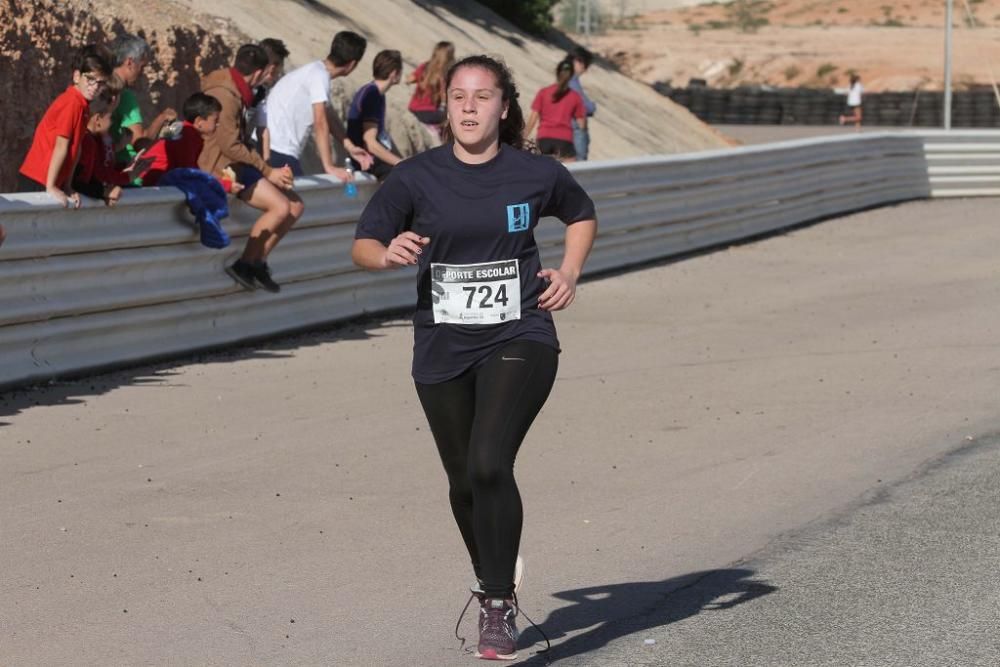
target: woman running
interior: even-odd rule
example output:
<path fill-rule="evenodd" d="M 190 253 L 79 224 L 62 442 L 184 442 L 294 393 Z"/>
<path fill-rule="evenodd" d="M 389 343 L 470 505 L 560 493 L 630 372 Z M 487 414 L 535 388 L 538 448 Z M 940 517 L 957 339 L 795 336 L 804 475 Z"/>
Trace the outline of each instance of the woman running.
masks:
<path fill-rule="evenodd" d="M 480 607 L 478 657 L 496 659 L 516 658 L 516 616 L 518 612 L 514 577 L 522 524 L 522 505 L 512 470 L 518 448 L 554 384 L 559 347 L 551 313 L 568 307 L 574 300 L 577 281 L 595 238 L 597 224 L 593 202 L 561 163 L 522 150 L 524 122 L 511 74 L 505 65 L 487 56 L 468 56 L 447 72 L 448 143 L 401 162 L 371 199 L 359 221 L 352 253 L 356 265 L 373 270 L 417 265 L 417 308 L 414 317 L 413 378 L 449 481 L 449 500 L 478 581 Z M 542 267 L 533 232 L 541 217 L 554 216 L 566 224 L 564 259 L 558 269 Z"/>
<path fill-rule="evenodd" d="M 586 130 L 587 111 L 583 99 L 570 85 L 575 73 L 573 59 L 567 58 L 558 64 L 556 70 L 556 83 L 542 89 L 536 94 L 525 129 L 525 136 L 529 137 L 540 120 L 537 136 L 537 142 L 540 152 L 545 155 L 551 155 L 564 162 L 574 162 L 577 156 L 574 144 L 573 125 L 574 119 L 578 128 Z"/>
<path fill-rule="evenodd" d="M 419 65 L 407 81 L 410 84 L 417 84 L 407 108 L 439 139 L 441 130 L 446 120 L 445 101 L 445 78 L 446 74 L 455 61 L 454 45 L 446 41 L 436 43 L 430 60 Z"/>

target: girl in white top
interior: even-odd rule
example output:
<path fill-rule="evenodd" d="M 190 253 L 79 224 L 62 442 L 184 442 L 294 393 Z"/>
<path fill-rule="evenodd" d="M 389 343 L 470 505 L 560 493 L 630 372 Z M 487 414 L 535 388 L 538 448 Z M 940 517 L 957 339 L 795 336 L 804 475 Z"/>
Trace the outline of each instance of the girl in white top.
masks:
<path fill-rule="evenodd" d="M 863 87 L 857 74 L 851 75 L 850 86 L 847 98 L 847 103 L 849 115 L 841 115 L 839 118 L 840 125 L 844 125 L 848 123 L 853 123 L 858 131 L 860 131 L 862 120 L 862 101 Z"/>

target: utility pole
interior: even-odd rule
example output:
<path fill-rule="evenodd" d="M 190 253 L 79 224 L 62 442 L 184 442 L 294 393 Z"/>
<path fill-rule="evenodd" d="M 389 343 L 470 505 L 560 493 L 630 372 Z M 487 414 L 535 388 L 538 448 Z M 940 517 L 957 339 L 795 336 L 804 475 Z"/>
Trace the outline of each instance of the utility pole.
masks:
<path fill-rule="evenodd" d="M 945 53 L 944 90 L 944 107 L 943 111 L 944 125 L 944 130 L 950 130 L 952 122 L 952 30 L 953 0 L 946 0 Z"/>
<path fill-rule="evenodd" d="M 591 0 L 577 0 L 576 6 L 577 24 L 577 32 L 585 36 L 585 41 L 589 44 L 591 33 Z"/>

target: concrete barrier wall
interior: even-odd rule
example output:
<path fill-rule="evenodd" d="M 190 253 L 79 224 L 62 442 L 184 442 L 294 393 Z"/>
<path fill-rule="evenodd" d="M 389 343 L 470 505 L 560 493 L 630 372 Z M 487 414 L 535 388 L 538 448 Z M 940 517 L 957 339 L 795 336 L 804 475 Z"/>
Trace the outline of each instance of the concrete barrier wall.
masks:
<path fill-rule="evenodd" d="M 359 198 L 346 198 L 340 184 L 323 176 L 299 179 L 296 186 L 306 204 L 306 215 L 272 255 L 271 263 L 283 289 L 280 294 L 242 291 L 222 271 L 239 252 L 257 212 L 236 201 L 225 225 L 234 242 L 222 252 L 202 247 L 180 192 L 171 188 L 128 191 L 115 210 L 90 202 L 77 212 L 58 209 L 44 194 L 0 195 L 0 218 L 9 236 L 0 253 L 0 388 L 183 354 L 411 306 L 415 302 L 414 270 L 370 273 L 355 269 L 349 258 L 355 222 L 375 186 L 362 183 Z M 877 134 L 806 140 L 693 154 L 579 164 L 572 171 L 596 201 L 601 231 L 587 269 L 589 273 L 612 270 L 770 232 L 812 220 L 882 204 L 928 197 L 1000 194 L 1000 133 L 951 133 Z M 564 228 L 556 220 L 545 220 L 536 234 L 546 263 L 559 262 Z"/>

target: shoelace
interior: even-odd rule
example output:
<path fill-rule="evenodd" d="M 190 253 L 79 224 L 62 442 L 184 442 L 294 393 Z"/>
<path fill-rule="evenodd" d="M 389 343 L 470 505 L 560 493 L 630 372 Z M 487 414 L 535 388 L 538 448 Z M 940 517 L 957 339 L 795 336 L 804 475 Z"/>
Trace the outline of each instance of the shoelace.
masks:
<path fill-rule="evenodd" d="M 520 608 L 516 595 L 515 593 L 513 599 L 516 615 L 523 615 L 528 622 L 542 637 L 546 643 L 546 648 L 535 651 L 536 654 L 548 652 L 551 648 L 551 644 L 549 639 L 545 632 Z M 469 607 L 474 599 L 477 599 L 477 594 L 472 592 L 459 617 L 455 627 L 454 633 L 456 637 L 460 642 L 459 651 L 463 650 L 467 639 L 459 634 L 460 625 Z"/>

